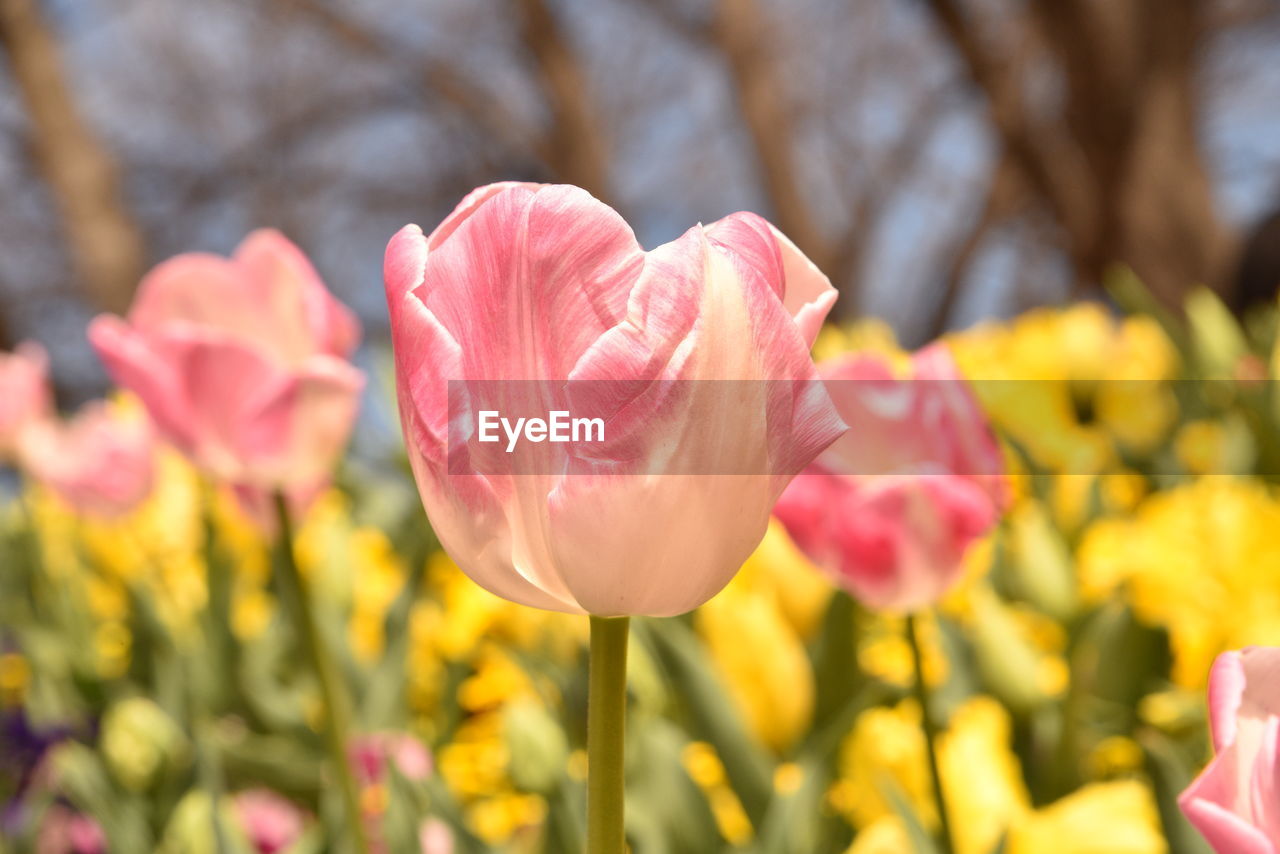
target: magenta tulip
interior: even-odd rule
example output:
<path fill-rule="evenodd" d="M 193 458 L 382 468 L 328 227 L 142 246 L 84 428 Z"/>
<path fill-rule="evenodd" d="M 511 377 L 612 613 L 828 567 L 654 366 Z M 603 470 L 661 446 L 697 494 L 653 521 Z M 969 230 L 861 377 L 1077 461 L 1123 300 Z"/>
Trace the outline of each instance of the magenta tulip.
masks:
<path fill-rule="evenodd" d="M 154 477 L 156 441 L 151 421 L 142 413 L 121 413 L 101 401 L 85 405 L 70 421 L 63 423 L 50 418 L 31 428 L 21 443 L 20 454 L 24 470 L 71 507 L 84 515 L 112 520 L 130 512 L 150 495 Z"/>
<path fill-rule="evenodd" d="M 872 355 L 850 355 L 824 364 L 821 370 L 840 415 L 851 429 L 790 484 L 775 511 L 799 547 L 855 597 L 871 608 L 914 612 L 935 603 L 959 578 L 965 549 L 995 524 L 1007 498 L 1002 455 L 976 400 L 946 348 L 938 344 L 914 355 L 908 375 L 896 376 L 887 361 Z"/>
<path fill-rule="evenodd" d="M 12 353 L 0 353 L 0 460 L 9 459 L 17 452 L 20 439 L 27 429 L 49 417 L 52 409 L 52 401 L 48 378 L 48 358 L 44 349 L 37 344 L 27 342 L 22 344 Z"/>
<path fill-rule="evenodd" d="M 380 732 L 356 737 L 348 746 L 351 766 L 361 786 L 379 785 L 387 782 L 390 762 L 401 776 L 410 781 L 420 782 L 429 778 L 433 771 L 433 760 L 429 749 L 418 739 L 406 733 L 392 732 Z"/>
<path fill-rule="evenodd" d="M 159 265 L 142 282 L 127 319 L 101 315 L 90 325 L 90 338 L 115 380 L 141 397 L 163 435 L 215 479 L 249 491 L 307 493 L 326 483 L 353 426 L 364 376 L 347 361 L 360 337 L 355 317 L 329 293 L 304 255 L 280 233 L 264 230 L 250 234 L 230 259 L 204 254 L 184 254 Z"/>
<path fill-rule="evenodd" d="M 755 214 L 738 213 L 645 253 L 619 214 L 576 187 L 507 183 L 474 190 L 429 237 L 410 224 L 391 239 L 385 263 L 402 423 L 418 486 L 433 526 L 452 558 L 479 584 L 508 600 L 548 609 L 605 616 L 678 614 L 693 609 L 724 586 L 763 537 L 771 508 L 787 482 L 844 429 L 818 379 L 807 350 L 836 296 L 828 281 L 791 243 Z M 477 416 L 484 411 L 524 410 L 534 397 L 550 411 L 603 410 L 599 441 L 533 444 L 524 472 L 502 469 L 503 447 L 477 445 Z"/>
<path fill-rule="evenodd" d="M 1216 758 L 1178 800 L 1183 812 L 1219 854 L 1280 854 L 1280 648 L 1257 647 L 1220 655 L 1212 670 L 1209 685 L 1209 711 Z"/>

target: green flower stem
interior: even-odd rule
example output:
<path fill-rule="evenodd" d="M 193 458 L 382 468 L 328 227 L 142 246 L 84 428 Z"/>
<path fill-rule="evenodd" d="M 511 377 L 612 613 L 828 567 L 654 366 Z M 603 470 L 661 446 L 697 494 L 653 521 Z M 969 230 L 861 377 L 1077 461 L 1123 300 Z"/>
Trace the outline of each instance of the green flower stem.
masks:
<path fill-rule="evenodd" d="M 932 714 L 929 690 L 924 673 L 922 646 L 917 618 L 912 614 L 906 617 L 906 633 L 911 650 L 915 673 L 915 693 L 921 712 L 921 717 L 926 740 L 926 749 L 936 807 L 939 818 L 939 847 L 942 854 L 952 854 L 956 851 L 938 758 L 939 735 L 935 719 Z"/>
<path fill-rule="evenodd" d="M 324 738 L 330 761 L 342 795 L 351 847 L 356 854 L 369 854 L 369 846 L 365 834 L 356 782 L 350 766 L 347 739 L 350 728 L 350 713 L 336 662 L 320 630 L 309 591 L 299 571 L 293 547 L 293 529 L 285 497 L 277 492 L 275 499 L 279 544 L 279 578 L 283 595 L 292 601 L 290 611 L 295 621 L 304 654 L 308 657 L 319 682 L 325 713 Z"/>
<path fill-rule="evenodd" d="M 588 709 L 587 854 L 625 854 L 624 814 L 624 742 L 626 699 L 626 665 L 629 625 L 629 618 L 606 618 L 591 616 L 590 621 L 590 648 Z"/>

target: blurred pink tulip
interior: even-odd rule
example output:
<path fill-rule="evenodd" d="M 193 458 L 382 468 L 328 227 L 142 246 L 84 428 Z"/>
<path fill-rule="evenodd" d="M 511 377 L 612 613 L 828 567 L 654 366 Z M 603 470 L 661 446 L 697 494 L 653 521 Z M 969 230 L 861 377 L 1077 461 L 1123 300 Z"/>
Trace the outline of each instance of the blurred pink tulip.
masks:
<path fill-rule="evenodd" d="M 292 802 L 270 789 L 253 789 L 238 793 L 234 798 L 234 808 L 246 837 L 255 851 L 261 854 L 275 854 L 289 849 L 302 837 L 304 830 L 304 813 Z"/>
<path fill-rule="evenodd" d="M 392 763 L 399 774 L 409 781 L 420 782 L 429 778 L 433 770 L 433 761 L 429 749 L 417 738 L 406 733 L 392 732 L 380 732 L 360 736 L 352 740 L 349 745 L 350 762 L 357 780 L 361 786 L 381 784 L 387 781 L 388 763 Z"/>
<path fill-rule="evenodd" d="M 959 578 L 965 549 L 994 525 L 1007 499 L 1002 455 L 975 398 L 945 347 L 937 344 L 914 355 L 909 376 L 895 377 L 890 365 L 877 355 L 849 355 L 820 366 L 839 413 L 851 429 L 790 485 L 774 510 L 799 547 L 863 604 L 876 609 L 911 612 L 935 603 Z"/>
<path fill-rule="evenodd" d="M 45 350 L 38 344 L 24 341 L 13 353 L 0 353 L 0 460 L 11 458 L 17 451 L 20 438 L 28 428 L 51 415 L 52 402 L 48 379 L 48 359 Z"/>
<path fill-rule="evenodd" d="M 48 419 L 28 429 L 20 444 L 20 456 L 25 470 L 75 510 L 85 515 L 113 520 L 130 512 L 150 495 L 154 478 L 156 440 L 152 425 L 144 413 L 126 413 L 101 401 L 85 405 L 68 423 Z"/>
<path fill-rule="evenodd" d="M 454 854 L 455 848 L 455 840 L 453 832 L 447 824 L 435 817 L 422 822 L 419 831 L 419 842 L 420 854 Z"/>
<path fill-rule="evenodd" d="M 788 481 L 844 429 L 817 378 L 808 350 L 836 295 L 826 278 L 783 236 L 755 214 L 737 213 L 646 253 L 619 214 L 576 187 L 506 183 L 476 189 L 429 237 L 410 224 L 390 241 L 385 263 L 402 423 L 421 495 L 435 530 L 453 559 L 480 585 L 512 601 L 548 609 L 605 616 L 678 614 L 694 608 L 722 589 L 762 538 L 773 503 Z M 536 471 L 514 474 L 485 468 L 491 462 L 452 442 L 478 410 L 518 408 L 519 381 L 536 385 L 549 410 L 580 411 L 578 395 L 607 412 L 610 435 L 598 446 L 537 444 Z"/>
<path fill-rule="evenodd" d="M 1280 854 L 1280 648 L 1257 647 L 1220 655 L 1212 670 L 1209 685 L 1209 710 L 1216 757 L 1179 799 L 1182 811 L 1219 854 Z"/>
<path fill-rule="evenodd" d="M 245 490 L 311 492 L 326 483 L 353 426 L 364 376 L 347 361 L 358 341 L 359 326 L 352 314 L 331 296 L 304 255 L 280 233 L 263 229 L 249 235 L 230 259 L 200 253 L 180 255 L 158 266 L 142 281 L 127 319 L 101 315 L 90 324 L 90 339 L 115 380 L 141 397 L 163 435 L 214 478 Z"/>
<path fill-rule="evenodd" d="M 35 848 L 37 854 L 107 854 L 107 841 L 101 826 L 92 818 L 55 803 L 47 810 L 37 836 Z"/>

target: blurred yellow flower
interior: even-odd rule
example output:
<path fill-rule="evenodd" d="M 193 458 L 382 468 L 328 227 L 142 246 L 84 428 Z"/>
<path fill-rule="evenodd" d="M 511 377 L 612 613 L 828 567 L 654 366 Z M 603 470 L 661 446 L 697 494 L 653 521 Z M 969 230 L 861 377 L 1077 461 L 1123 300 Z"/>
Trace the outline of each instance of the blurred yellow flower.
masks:
<path fill-rule="evenodd" d="M 1273 488 L 1254 480 L 1209 476 L 1165 492 L 1154 494 L 1140 505 L 1132 517 L 1100 520 L 1089 527 L 1078 551 L 1080 580 L 1087 598 L 1098 602 L 1118 591 L 1125 593 L 1139 619 L 1168 630 L 1174 654 L 1174 681 L 1192 690 L 1203 687 L 1213 658 L 1222 651 L 1253 644 L 1280 644 L 1280 542 L 1274 534 L 1280 527 L 1280 502 Z"/>
<path fill-rule="evenodd" d="M 989 854 L 1013 819 L 1028 807 L 1029 801 L 1017 759 L 1009 748 L 1012 724 L 1005 709 L 990 698 L 976 697 L 957 709 L 939 743 L 939 758 L 959 854 Z M 938 818 L 932 795 L 919 707 L 909 699 L 892 708 L 875 708 L 862 713 L 841 751 L 840 764 L 842 783 L 835 794 L 833 806 L 845 813 L 857 828 L 868 829 L 883 819 L 895 816 L 890 799 L 884 794 L 886 782 L 899 790 L 926 828 L 937 828 Z M 882 846 L 891 831 L 880 829 L 864 845 Z M 883 847 L 867 847 L 867 851 L 890 850 Z M 867 854 L 855 844 L 856 854 Z"/>
<path fill-rule="evenodd" d="M 13 652 L 0 654 L 0 707 L 14 706 L 22 702 L 28 684 L 30 680 L 30 666 L 25 658 L 21 654 Z"/>
<path fill-rule="evenodd" d="M 736 794 L 728 784 L 724 767 L 711 744 L 696 741 L 688 743 L 683 749 L 681 758 L 686 771 L 707 797 L 712 813 L 722 837 L 732 845 L 743 845 L 754 837 L 754 830 Z"/>
<path fill-rule="evenodd" d="M 816 361 L 821 362 L 849 352 L 869 352 L 902 359 L 905 363 L 907 356 L 899 345 L 892 327 L 882 319 L 867 317 L 846 325 L 828 324 L 823 327 L 813 347 L 813 354 Z"/>
<path fill-rule="evenodd" d="M 1008 322 L 982 324 L 946 339 L 995 425 L 1049 471 L 1088 474 L 1106 471 L 1117 462 L 1117 446 L 1138 453 L 1152 452 L 1168 433 L 1177 415 L 1176 403 L 1166 381 L 1173 378 L 1179 364 L 1175 350 L 1157 323 L 1146 317 L 1114 318 L 1105 307 L 1094 303 L 1080 303 L 1063 309 L 1036 309 Z"/>
<path fill-rule="evenodd" d="M 1011 724 L 1007 711 L 992 699 L 972 698 L 957 710 L 939 745 L 941 767 L 958 854 L 990 854 L 1007 834 L 1009 854 L 1162 854 L 1166 851 L 1152 794 L 1146 784 L 1130 780 L 1092 784 L 1043 809 L 1032 808 L 1017 759 L 1010 750 Z M 903 854 L 912 850 L 906 827 L 882 793 L 886 782 L 897 787 L 927 830 L 937 826 L 918 708 L 909 700 L 892 709 L 879 708 L 863 713 L 843 750 L 840 764 L 845 777 L 833 795 L 834 805 L 849 815 L 859 833 L 847 854 Z M 1109 749 L 1117 753 L 1129 753 L 1117 743 Z"/>
<path fill-rule="evenodd" d="M 758 574 L 766 571 L 759 564 L 741 581 L 736 579 L 720 594 L 701 607 L 696 614 L 696 625 L 729 692 L 754 734 L 763 742 L 778 751 L 785 750 L 807 729 L 812 714 L 815 692 L 813 672 L 802 639 L 784 615 L 780 602 L 770 584 L 756 583 Z"/>
<path fill-rule="evenodd" d="M 1140 782 L 1128 780 L 1089 785 L 1042 810 L 1028 813 L 1010 829 L 1008 854 L 1165 854 L 1167 846 L 1162 836 L 1155 802 L 1149 788 Z"/>

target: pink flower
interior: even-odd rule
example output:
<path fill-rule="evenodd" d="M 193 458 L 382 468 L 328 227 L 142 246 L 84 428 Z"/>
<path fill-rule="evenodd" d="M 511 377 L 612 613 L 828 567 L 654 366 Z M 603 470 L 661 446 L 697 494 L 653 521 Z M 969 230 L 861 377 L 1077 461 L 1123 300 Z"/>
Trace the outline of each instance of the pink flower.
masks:
<path fill-rule="evenodd" d="M 234 807 L 246 836 L 255 851 L 265 854 L 275 854 L 289 849 L 302 837 L 304 830 L 304 814 L 295 804 L 273 791 L 266 789 L 252 789 L 238 793 L 234 798 Z"/>
<path fill-rule="evenodd" d="M 431 818 L 422 822 L 419 829 L 419 844 L 420 854 L 454 854 L 455 848 L 455 841 L 453 832 L 447 824 L 436 818 Z"/>
<path fill-rule="evenodd" d="M 909 376 L 896 378 L 889 364 L 874 355 L 851 355 L 822 365 L 822 373 L 839 413 L 851 429 L 787 488 L 775 511 L 798 545 L 856 598 L 872 608 L 911 612 L 934 603 L 957 581 L 967 547 L 995 524 L 1006 500 L 1002 454 L 975 399 L 945 347 L 937 344 L 914 355 Z"/>
<path fill-rule="evenodd" d="M 278 232 L 263 230 L 249 234 L 230 260 L 207 254 L 184 254 L 159 265 L 142 282 L 127 319 L 101 315 L 90 325 L 90 339 L 115 379 L 140 397 L 163 435 L 215 479 L 247 490 L 312 492 L 325 483 L 352 429 L 364 378 L 347 360 L 359 340 L 359 326 L 353 315 L 330 295 L 304 255 Z"/>
<path fill-rule="evenodd" d="M 93 818 L 56 804 L 47 810 L 37 836 L 36 845 L 36 854 L 107 854 L 107 840 L 101 827 Z"/>
<path fill-rule="evenodd" d="M 390 732 L 380 732 L 357 737 L 349 743 L 350 761 L 357 780 L 363 786 L 385 783 L 388 771 L 387 762 L 393 763 L 399 774 L 409 781 L 420 782 L 429 778 L 433 770 L 433 763 L 430 751 L 420 740 L 406 733 Z"/>
<path fill-rule="evenodd" d="M 22 463 L 26 471 L 79 513 L 110 520 L 127 514 L 149 496 L 153 485 L 155 458 L 155 436 L 151 423 L 144 413 L 125 413 L 102 402 L 87 404 L 71 421 L 65 423 L 50 419 L 33 426 L 24 436 L 20 448 Z"/>
<path fill-rule="evenodd" d="M 809 346 L 836 295 L 826 278 L 768 223 L 753 214 L 738 213 L 645 253 L 620 215 L 576 187 L 506 183 L 476 189 L 429 237 L 411 224 L 391 239 L 385 262 L 402 422 L 418 486 L 434 528 L 453 559 L 480 585 L 512 601 L 553 610 L 604 615 L 671 615 L 694 609 L 724 586 L 765 534 L 770 509 L 787 482 L 843 430 L 809 357 Z M 477 418 L 486 410 L 513 417 L 558 411 L 597 414 L 607 425 L 592 442 L 526 444 L 525 456 L 505 454 L 501 445 L 478 445 Z"/>
<path fill-rule="evenodd" d="M 21 435 L 31 426 L 50 416 L 52 403 L 48 379 L 48 356 L 39 344 L 24 342 L 12 353 L 0 353 L 0 460 L 11 458 L 16 452 Z"/>
<path fill-rule="evenodd" d="M 1182 811 L 1219 854 L 1277 854 L 1280 850 L 1280 648 L 1256 647 L 1220 655 L 1212 669 L 1209 685 L 1209 712 L 1216 757 L 1178 800 Z"/>

